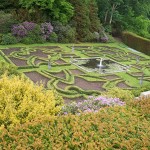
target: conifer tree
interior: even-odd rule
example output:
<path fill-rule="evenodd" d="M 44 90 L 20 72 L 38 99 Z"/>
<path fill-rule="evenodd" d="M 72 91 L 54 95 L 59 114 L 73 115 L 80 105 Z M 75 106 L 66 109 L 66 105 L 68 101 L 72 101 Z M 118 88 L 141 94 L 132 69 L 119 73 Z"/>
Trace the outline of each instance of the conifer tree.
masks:
<path fill-rule="evenodd" d="M 80 41 L 89 41 L 93 39 L 93 33 L 94 31 L 98 31 L 99 25 L 100 27 L 99 18 L 97 16 L 97 8 L 95 0 L 79 0 L 73 1 L 75 0 L 69 0 L 69 1 L 73 6 L 75 11 L 74 16 L 72 20 L 73 27 L 74 26 L 75 26 L 77 33 L 77 39 Z"/>
<path fill-rule="evenodd" d="M 90 30 L 92 33 L 96 31 L 99 31 L 99 29 L 101 25 L 100 26 L 100 21 L 98 15 L 98 8 L 97 4 L 95 0 L 90 0 L 89 5 L 89 9 L 90 13 L 89 11 L 90 25 Z"/>

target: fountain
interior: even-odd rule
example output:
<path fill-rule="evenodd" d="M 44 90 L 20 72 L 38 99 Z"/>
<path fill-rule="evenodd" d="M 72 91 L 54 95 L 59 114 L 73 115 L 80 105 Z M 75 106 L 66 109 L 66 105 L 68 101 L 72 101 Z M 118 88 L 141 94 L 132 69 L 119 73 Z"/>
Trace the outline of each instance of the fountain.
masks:
<path fill-rule="evenodd" d="M 126 65 L 123 65 L 111 59 L 104 57 L 105 58 L 99 57 L 94 57 L 92 58 L 83 58 L 75 59 L 71 62 L 75 65 L 79 67 L 88 72 L 92 72 L 96 71 L 102 74 L 103 73 L 108 73 L 121 72 L 125 71 L 129 69 Z"/>
<path fill-rule="evenodd" d="M 103 66 L 102 63 L 103 59 L 101 57 L 100 62 L 98 66 L 99 68 L 99 72 L 102 72 L 102 70 L 101 70 Z"/>

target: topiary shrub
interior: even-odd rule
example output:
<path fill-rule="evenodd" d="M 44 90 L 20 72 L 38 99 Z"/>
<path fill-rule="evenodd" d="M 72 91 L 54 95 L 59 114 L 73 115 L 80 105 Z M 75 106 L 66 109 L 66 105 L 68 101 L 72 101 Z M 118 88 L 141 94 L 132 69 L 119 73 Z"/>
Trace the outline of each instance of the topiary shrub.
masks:
<path fill-rule="evenodd" d="M 2 41 L 1 44 L 4 45 L 14 44 L 18 43 L 18 40 L 15 38 L 17 37 L 15 37 L 10 33 L 6 34 L 5 33 L 2 37 Z"/>
<path fill-rule="evenodd" d="M 23 77 L 20 77 L 16 76 L 12 78 L 8 78 L 5 74 L 0 80 L 0 126 L 2 125 L 7 126 L 14 125 L 20 123 L 24 123 L 29 121 L 39 116 L 49 116 L 58 114 L 58 113 L 61 109 L 62 101 L 61 97 L 58 98 L 57 94 L 52 91 L 48 91 L 44 90 L 42 86 L 38 86 L 33 84 L 32 82 L 28 80 Z"/>

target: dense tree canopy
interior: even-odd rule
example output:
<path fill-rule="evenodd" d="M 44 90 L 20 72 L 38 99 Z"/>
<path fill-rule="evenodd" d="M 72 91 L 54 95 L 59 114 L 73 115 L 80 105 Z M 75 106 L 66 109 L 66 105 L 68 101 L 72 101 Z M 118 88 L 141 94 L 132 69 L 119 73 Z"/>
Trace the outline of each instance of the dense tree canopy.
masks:
<path fill-rule="evenodd" d="M 113 24 L 110 26 L 120 31 L 125 30 L 129 30 L 138 34 L 145 37 L 149 38 L 150 30 L 150 20 L 149 22 L 150 16 L 150 4 L 149 0 L 97 0 L 98 7 L 99 9 L 98 13 L 101 21 L 103 24 L 103 25 L 107 26 L 111 24 Z"/>
<path fill-rule="evenodd" d="M 53 19 L 55 20 L 59 20 L 64 23 L 67 23 L 69 20 L 73 15 L 73 8 L 70 3 L 69 3 L 65 0 L 41 0 L 43 1 L 39 0 L 20 0 L 20 2 L 21 6 L 26 8 L 27 9 L 32 13 L 33 12 L 37 9 L 39 9 L 43 11 Z"/>
<path fill-rule="evenodd" d="M 100 23 L 104 26 L 106 32 L 113 33 L 120 33 L 125 30 L 128 30 L 136 33 L 137 34 L 150 39 L 150 4 L 149 0 L 1 0 L 0 9 L 14 16 L 15 19 L 19 22 L 30 21 L 38 23 L 58 21 L 64 25 L 68 25 L 76 29 L 76 36 L 77 40 L 82 41 L 90 41 L 93 37 L 93 32 L 98 32 L 101 26 Z M 11 25 L 7 22 L 8 27 Z M 7 18 L 3 18 L 3 20 L 7 20 Z M 9 28 L 5 31 L 10 31 Z M 1 23 L 5 26 L 5 23 Z"/>

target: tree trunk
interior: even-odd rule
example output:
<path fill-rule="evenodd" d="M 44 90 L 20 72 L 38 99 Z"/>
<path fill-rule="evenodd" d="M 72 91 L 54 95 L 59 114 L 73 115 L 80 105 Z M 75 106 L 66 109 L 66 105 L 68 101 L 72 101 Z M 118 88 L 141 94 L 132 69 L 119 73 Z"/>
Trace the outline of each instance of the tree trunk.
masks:
<path fill-rule="evenodd" d="M 106 24 L 108 13 L 108 9 L 105 14 L 104 24 L 105 22 Z"/>
<path fill-rule="evenodd" d="M 111 14 L 109 24 L 111 24 L 113 19 L 113 14 L 117 6 L 118 5 L 113 4 Z"/>

